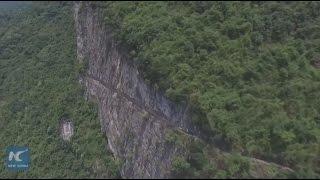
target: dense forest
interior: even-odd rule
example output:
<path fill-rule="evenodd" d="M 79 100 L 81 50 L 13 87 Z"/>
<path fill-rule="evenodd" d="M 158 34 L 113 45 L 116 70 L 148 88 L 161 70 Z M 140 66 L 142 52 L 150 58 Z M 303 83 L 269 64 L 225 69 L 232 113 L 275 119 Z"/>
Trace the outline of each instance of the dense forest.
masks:
<path fill-rule="evenodd" d="M 315 64 L 320 63 L 320 2 L 107 2 L 98 4 L 105 7 L 105 22 L 111 27 L 120 41 L 130 49 L 130 54 L 133 60 L 138 63 L 147 81 L 156 88 L 166 93 L 168 97 L 177 102 L 188 102 L 193 108 L 194 114 L 193 120 L 213 139 L 222 139 L 231 146 L 232 152 L 237 152 L 244 155 L 269 160 L 293 168 L 297 173 L 297 177 L 319 178 L 320 148 L 320 67 Z"/>
<path fill-rule="evenodd" d="M 172 2 L 95 2 L 104 9 L 105 23 L 112 28 L 116 39 L 129 50 L 131 58 L 139 67 L 146 81 L 155 88 L 177 103 L 187 103 L 191 107 L 194 121 L 212 142 L 220 142 L 229 147 L 230 156 L 213 160 L 219 154 L 212 152 L 209 146 L 198 142 L 190 145 L 190 158 L 177 157 L 173 163 L 172 173 L 178 178 L 231 178 L 248 177 L 249 165 L 244 156 L 253 157 L 277 163 L 291 168 L 296 172 L 287 176 L 279 175 L 279 177 L 308 178 L 320 178 L 320 10 L 320 2 Z M 5 147 L 15 144 L 28 146 L 32 152 L 30 170 L 25 172 L 8 172 L 5 166 L 0 166 L 0 178 L 118 178 L 121 164 L 106 148 L 106 140 L 101 133 L 96 104 L 86 101 L 83 97 L 83 88 L 79 85 L 78 76 L 82 70 L 76 59 L 76 50 L 72 6 L 72 2 L 54 2 L 28 3 L 18 7 L 1 1 L 0 6 L 0 140 L 1 158 L 5 159 Z M 64 142 L 59 135 L 59 121 L 64 117 L 71 119 L 75 126 L 75 133 L 70 142 Z M 169 142 L 180 143 L 178 134 L 172 134 L 167 137 Z"/>
<path fill-rule="evenodd" d="M 105 140 L 100 131 L 100 125 L 97 115 L 97 108 L 91 103 L 86 102 L 77 79 L 76 58 L 73 20 L 71 3 L 35 3 L 23 11 L 15 11 L 13 7 L 0 12 L 0 141 L 1 157 L 0 178 L 112 178 L 119 177 L 118 163 L 113 157 L 111 153 L 106 151 Z M 5 153 L 6 148 L 12 145 L 29 146 L 31 153 L 31 162 L 29 170 L 25 172 L 9 172 L 4 165 Z M 75 126 L 75 132 L 71 142 L 64 142 L 59 135 L 59 122 L 62 117 L 66 117 L 72 120 Z"/>

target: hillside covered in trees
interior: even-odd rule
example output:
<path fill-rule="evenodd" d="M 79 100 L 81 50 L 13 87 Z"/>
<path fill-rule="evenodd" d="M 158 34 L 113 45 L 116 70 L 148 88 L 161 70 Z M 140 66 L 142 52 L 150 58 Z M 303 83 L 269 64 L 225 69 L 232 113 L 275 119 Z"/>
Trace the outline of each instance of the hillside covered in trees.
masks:
<path fill-rule="evenodd" d="M 106 151 L 105 140 L 100 131 L 100 126 L 95 105 L 85 101 L 82 90 L 78 82 L 78 75 L 76 63 L 75 45 L 72 10 L 72 3 L 44 3 L 35 3 L 23 11 L 17 11 L 11 8 L 0 11 L 0 141 L 1 157 L 0 178 L 114 178 L 119 177 L 118 164 L 111 154 Z M 31 152 L 31 162 L 29 170 L 25 172 L 11 172 L 7 170 L 4 162 L 6 154 L 6 148 L 13 145 L 28 146 Z M 66 117 L 74 121 L 75 127 L 74 134 L 71 142 L 64 142 L 59 135 L 59 122 L 62 117 Z"/>
<path fill-rule="evenodd" d="M 319 177 L 320 149 L 320 69 L 316 64 L 320 62 L 320 2 L 107 2 L 98 4 L 105 7 L 105 22 L 112 27 L 117 37 L 130 51 L 132 57 L 140 66 L 146 80 L 156 88 L 165 92 L 168 97 L 177 102 L 187 102 L 193 107 L 194 119 L 213 140 L 222 140 L 231 146 L 232 151 L 245 155 L 264 159 L 291 167 L 296 171 L 299 177 Z"/>
<path fill-rule="evenodd" d="M 173 164 L 173 174 L 178 178 L 237 178 L 248 177 L 249 165 L 243 156 L 253 157 L 277 163 L 291 168 L 296 172 L 287 176 L 278 175 L 283 178 L 320 178 L 320 7 L 320 2 L 172 2 L 96 2 L 97 6 L 105 8 L 105 23 L 111 27 L 119 42 L 129 50 L 131 58 L 137 63 L 146 81 L 155 88 L 177 103 L 187 103 L 191 107 L 194 121 L 212 142 L 220 142 L 233 155 L 225 157 L 201 143 L 190 144 L 190 158 L 184 159 L 177 157 Z M 84 100 L 82 89 L 78 81 L 78 76 L 83 70 L 76 61 L 74 25 L 71 2 L 42 2 L 25 4 L 19 7 L 6 3 L 0 4 L 0 138 L 1 159 L 5 159 L 5 149 L 14 144 L 27 146 L 32 150 L 30 171 L 17 173 L 8 171 L 5 166 L 0 166 L 0 178 L 118 178 L 121 162 L 117 161 L 107 149 L 105 137 L 101 134 L 96 105 Z M 59 135 L 59 121 L 65 117 L 72 120 L 75 125 L 75 132 L 71 142 L 64 142 Z M 168 135 L 168 141 L 180 142 L 179 135 L 173 133 Z"/>

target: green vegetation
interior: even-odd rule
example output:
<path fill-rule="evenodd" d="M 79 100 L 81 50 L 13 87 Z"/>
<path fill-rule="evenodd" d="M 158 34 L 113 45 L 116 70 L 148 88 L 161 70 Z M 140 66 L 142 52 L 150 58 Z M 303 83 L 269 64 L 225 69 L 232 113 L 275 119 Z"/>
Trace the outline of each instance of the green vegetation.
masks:
<path fill-rule="evenodd" d="M 232 145 L 233 151 L 246 155 L 269 160 L 291 167 L 296 171 L 299 178 L 320 178 L 319 158 L 320 146 L 320 70 L 312 65 L 314 61 L 320 61 L 320 2 L 314 2 L 104 2 L 105 8 L 105 21 L 112 27 L 118 39 L 131 50 L 132 59 L 138 63 L 147 81 L 154 86 L 166 92 L 167 96 L 178 102 L 185 101 L 192 105 L 194 110 L 194 120 L 207 131 L 211 131 L 222 137 Z M 218 173 L 222 178 L 238 172 L 239 167 L 234 167 L 232 171 Z M 183 169 L 190 167 L 179 160 L 177 164 Z"/>
<path fill-rule="evenodd" d="M 86 102 L 83 97 L 83 92 L 78 82 L 78 73 L 83 71 L 83 65 L 77 64 L 75 52 L 75 43 L 72 10 L 68 3 L 56 3 L 36 3 L 26 11 L 17 13 L 9 13 L 0 11 L 0 141 L 1 157 L 0 178 L 106 178 L 114 178 L 119 177 L 119 162 L 113 158 L 112 154 L 106 150 L 106 141 L 100 131 L 100 125 L 97 115 L 97 108 L 91 103 Z M 28 146 L 31 152 L 31 162 L 29 171 L 16 173 L 8 171 L 4 165 L 6 147 L 11 145 Z M 64 142 L 59 135 L 59 120 L 65 116 L 73 121 L 75 128 L 75 133 L 70 142 Z"/>
<path fill-rule="evenodd" d="M 105 22 L 113 28 L 116 36 L 130 51 L 131 57 L 139 66 L 147 82 L 165 92 L 168 97 L 177 102 L 188 102 L 193 110 L 193 119 L 213 139 L 223 139 L 231 145 L 233 153 L 228 156 L 210 149 L 212 147 L 196 142 L 190 142 L 183 133 L 169 131 L 166 137 L 167 143 L 185 146 L 189 151 L 187 158 L 177 157 L 173 162 L 173 175 L 177 177 L 200 178 L 251 178 L 253 166 L 242 155 L 260 158 L 279 163 L 290 167 L 297 172 L 291 177 L 302 178 L 320 178 L 320 68 L 313 65 L 316 61 L 320 62 L 320 2 L 98 2 L 105 6 Z M 31 148 L 31 166 L 29 171 L 15 173 L 7 171 L 4 165 L 0 167 L 0 178 L 82 178 L 119 177 L 119 163 L 106 148 L 106 141 L 100 131 L 100 127 L 95 106 L 83 99 L 83 91 L 78 82 L 78 76 L 83 73 L 87 66 L 87 60 L 80 63 L 76 62 L 74 30 L 70 3 L 62 2 L 45 2 L 29 5 L 19 2 L 12 4 L 0 2 L 0 141 L 1 157 L 4 161 L 6 147 L 12 145 L 25 145 Z M 72 120 L 75 126 L 75 133 L 70 143 L 63 142 L 59 134 L 59 121 L 63 116 Z M 274 177 L 290 177 L 270 168 L 265 170 Z M 146 121 L 149 115 L 145 113 L 144 117 Z"/>
<path fill-rule="evenodd" d="M 174 178 L 193 178 L 197 179 L 210 178 L 270 178 L 293 178 L 297 176 L 289 171 L 282 170 L 274 164 L 266 164 L 261 162 L 257 162 L 250 158 L 242 156 L 237 153 L 226 153 L 221 151 L 215 147 L 202 141 L 202 140 L 189 136 L 178 131 L 173 131 L 171 130 L 167 132 L 166 137 L 167 143 L 174 143 L 184 149 L 188 150 L 186 156 L 182 155 L 174 158 L 172 162 L 172 174 Z"/>

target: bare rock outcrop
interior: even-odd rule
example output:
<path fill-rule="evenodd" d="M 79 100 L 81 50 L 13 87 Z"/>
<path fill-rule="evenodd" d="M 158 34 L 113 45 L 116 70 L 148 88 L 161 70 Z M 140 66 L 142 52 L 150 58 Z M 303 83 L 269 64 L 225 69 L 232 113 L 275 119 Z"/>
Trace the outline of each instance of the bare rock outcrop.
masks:
<path fill-rule="evenodd" d="M 103 23 L 103 19 L 101 11 L 89 2 L 75 2 L 74 7 L 74 14 L 76 30 L 77 48 L 77 55 L 80 62 L 88 61 L 88 65 L 86 73 L 81 79 L 81 83 L 85 86 L 87 97 L 95 100 L 98 104 L 102 130 L 108 139 L 108 143 L 109 147 L 116 157 L 121 159 L 123 163 L 121 174 L 123 178 L 169 178 L 172 158 L 178 155 L 182 155 L 186 152 L 183 148 L 174 146 L 166 142 L 165 137 L 166 129 L 180 129 L 188 133 L 193 134 L 197 132 L 190 122 L 186 106 L 173 104 L 161 94 L 148 86 L 140 76 L 137 68 L 126 55 L 125 50 L 121 49 L 113 38 L 113 35 L 110 28 Z"/>

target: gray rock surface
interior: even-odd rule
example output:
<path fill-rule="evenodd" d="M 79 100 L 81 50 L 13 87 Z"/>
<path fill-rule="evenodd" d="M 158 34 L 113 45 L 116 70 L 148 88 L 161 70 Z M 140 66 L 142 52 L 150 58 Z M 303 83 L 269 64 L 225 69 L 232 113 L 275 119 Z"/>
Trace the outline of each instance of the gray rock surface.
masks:
<path fill-rule="evenodd" d="M 121 49 L 113 37 L 111 29 L 104 24 L 101 9 L 94 6 L 89 2 L 75 2 L 74 7 L 74 13 L 77 41 L 77 54 L 79 62 L 83 62 L 88 61 L 88 68 L 86 74 L 81 78 L 80 82 L 85 86 L 86 92 L 86 97 L 97 102 L 99 109 L 99 116 L 101 123 L 102 131 L 108 139 L 108 145 L 115 156 L 123 161 L 121 172 L 122 178 L 166 178 L 170 177 L 171 162 L 174 157 L 183 155 L 186 153 L 184 149 L 171 144 L 167 142 L 165 137 L 167 129 L 178 129 L 190 134 L 197 134 L 197 131 L 191 123 L 186 106 L 174 104 L 161 94 L 148 86 L 141 77 L 137 68 L 126 55 L 126 51 Z"/>

